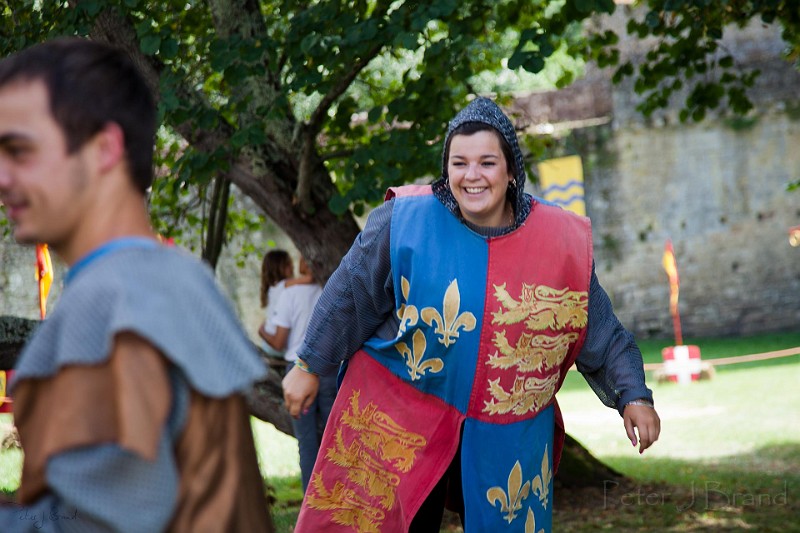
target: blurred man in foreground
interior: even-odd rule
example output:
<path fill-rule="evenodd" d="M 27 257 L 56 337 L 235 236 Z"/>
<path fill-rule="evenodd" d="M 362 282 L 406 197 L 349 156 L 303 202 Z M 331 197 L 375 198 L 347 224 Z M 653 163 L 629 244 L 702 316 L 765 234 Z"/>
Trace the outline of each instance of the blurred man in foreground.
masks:
<path fill-rule="evenodd" d="M 55 311 L 42 323 L 20 357 L 14 386 L 15 416 L 25 454 L 18 504 L 0 506 L 0 531 L 272 531 L 243 394 L 265 371 L 231 308 L 215 284 L 211 271 L 189 255 L 160 245 L 149 225 L 144 194 L 151 184 L 156 117 L 153 99 L 144 80 L 123 52 L 83 39 L 66 39 L 35 46 L 0 62 L 0 197 L 19 243 L 46 242 L 70 267 L 63 292 Z"/>

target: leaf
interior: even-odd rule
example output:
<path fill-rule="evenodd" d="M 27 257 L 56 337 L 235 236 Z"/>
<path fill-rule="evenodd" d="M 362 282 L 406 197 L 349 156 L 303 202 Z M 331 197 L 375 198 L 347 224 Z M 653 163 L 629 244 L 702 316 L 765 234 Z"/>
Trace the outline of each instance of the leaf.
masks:
<path fill-rule="evenodd" d="M 159 53 L 160 56 L 165 59 L 171 59 L 178 55 L 179 44 L 177 40 L 173 38 L 167 38 L 162 41 L 160 46 Z"/>
<path fill-rule="evenodd" d="M 142 38 L 140 44 L 140 48 L 143 53 L 147 55 L 154 55 L 158 52 L 161 42 L 160 36 L 153 34 L 148 34 Z"/>
<path fill-rule="evenodd" d="M 595 9 L 595 0 L 574 0 L 574 4 L 577 10 L 582 13 L 587 14 L 591 12 Z"/>
<path fill-rule="evenodd" d="M 383 113 L 383 106 L 377 106 L 369 110 L 368 117 L 369 122 L 373 123 L 379 120 Z"/>
<path fill-rule="evenodd" d="M 230 141 L 231 146 L 235 149 L 239 149 L 243 147 L 247 143 L 248 139 L 248 134 L 246 130 L 238 130 L 230 137 Z"/>
<path fill-rule="evenodd" d="M 418 34 L 414 33 L 403 33 L 398 36 L 395 40 L 395 44 L 401 47 L 406 49 L 413 50 L 419 47 L 419 38 Z"/>
<path fill-rule="evenodd" d="M 347 210 L 349 206 L 349 202 L 346 198 L 341 195 L 334 195 L 329 199 L 328 206 L 332 213 L 339 215 L 343 214 Z"/>
<path fill-rule="evenodd" d="M 532 73 L 536 73 L 540 72 L 544 69 L 545 63 L 544 58 L 537 54 L 530 54 L 524 61 L 522 66 L 527 71 Z"/>
<path fill-rule="evenodd" d="M 612 0 L 597 0 L 597 11 L 605 13 L 610 15 L 614 13 L 616 7 L 616 3 Z"/>
<path fill-rule="evenodd" d="M 653 29 L 657 27 L 661 24 L 661 15 L 658 11 L 652 10 L 646 15 L 645 19 L 645 23 L 649 28 Z"/>
<path fill-rule="evenodd" d="M 706 113 L 706 109 L 703 107 L 699 107 L 692 112 L 692 119 L 696 122 L 701 122 L 704 118 Z"/>

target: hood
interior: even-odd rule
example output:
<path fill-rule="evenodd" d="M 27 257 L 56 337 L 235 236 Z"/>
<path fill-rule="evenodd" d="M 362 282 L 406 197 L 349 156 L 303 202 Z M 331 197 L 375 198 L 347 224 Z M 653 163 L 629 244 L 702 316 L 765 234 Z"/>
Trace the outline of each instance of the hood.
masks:
<path fill-rule="evenodd" d="M 496 103 L 486 97 L 477 97 L 464 108 L 450 121 L 444 145 L 446 147 L 453 131 L 458 127 L 467 122 L 478 122 L 486 124 L 498 131 L 510 146 L 515 160 L 516 173 L 514 177 L 516 188 L 508 188 L 509 199 L 514 207 L 516 226 L 525 220 L 530 209 L 530 201 L 523 192 L 527 180 L 524 161 L 514 126 L 510 120 Z M 447 182 L 447 164 L 445 151 L 443 148 L 442 165 L 442 178 L 434 184 L 434 191 L 448 207 L 451 202 L 455 205 L 455 200 Z"/>

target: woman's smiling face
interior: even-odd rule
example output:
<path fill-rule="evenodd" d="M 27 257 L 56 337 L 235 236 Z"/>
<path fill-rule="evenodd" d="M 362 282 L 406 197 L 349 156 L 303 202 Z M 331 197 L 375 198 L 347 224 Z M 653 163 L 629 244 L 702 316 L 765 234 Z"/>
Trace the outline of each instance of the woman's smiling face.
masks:
<path fill-rule="evenodd" d="M 508 225 L 509 221 L 506 212 L 506 192 L 510 182 L 513 178 L 501 147 L 499 135 L 493 131 L 479 131 L 468 135 L 458 134 L 453 136 L 450 142 L 447 166 L 450 188 L 460 208 L 463 218 L 476 225 L 487 227 L 497 227 Z"/>

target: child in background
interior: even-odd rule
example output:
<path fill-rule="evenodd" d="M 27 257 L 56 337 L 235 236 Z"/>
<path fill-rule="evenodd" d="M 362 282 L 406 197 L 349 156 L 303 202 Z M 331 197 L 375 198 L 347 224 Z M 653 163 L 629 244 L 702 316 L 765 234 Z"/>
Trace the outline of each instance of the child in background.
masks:
<path fill-rule="evenodd" d="M 279 299 L 280 294 L 285 290 L 286 280 L 292 278 L 294 273 L 294 268 L 292 259 L 288 252 L 279 249 L 266 252 L 262 262 L 260 295 L 261 307 L 265 309 L 265 319 L 259 330 L 259 335 L 262 339 L 260 348 L 271 357 L 283 359 L 283 351 L 274 350 L 263 338 L 263 331 L 271 335 L 275 333 L 275 325 L 270 323 L 270 318 L 275 314 L 275 307 Z"/>
<path fill-rule="evenodd" d="M 265 319 L 259 330 L 259 335 L 262 339 L 260 346 L 263 351 L 269 356 L 283 361 L 284 351 L 279 351 L 270 346 L 263 338 L 265 333 L 271 336 L 275 334 L 276 327 L 271 321 L 275 314 L 276 306 L 280 296 L 287 287 L 299 284 L 307 284 L 313 282 L 310 274 L 304 274 L 294 279 L 294 267 L 292 258 L 286 250 L 276 249 L 266 253 L 262 262 L 260 295 L 261 307 L 265 309 Z"/>

